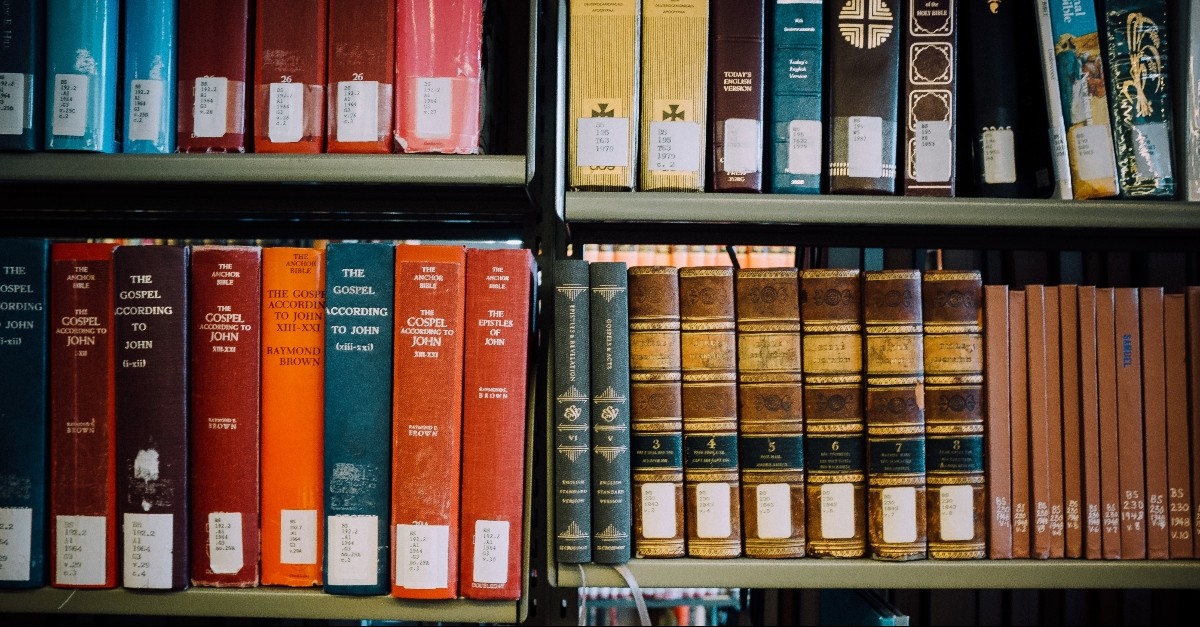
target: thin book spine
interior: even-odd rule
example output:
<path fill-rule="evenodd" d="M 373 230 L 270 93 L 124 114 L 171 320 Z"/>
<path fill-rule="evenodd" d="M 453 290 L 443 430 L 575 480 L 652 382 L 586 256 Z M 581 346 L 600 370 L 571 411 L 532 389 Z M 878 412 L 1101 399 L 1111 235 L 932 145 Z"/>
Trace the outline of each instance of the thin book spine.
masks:
<path fill-rule="evenodd" d="M 586 563 L 592 561 L 591 537 L 592 521 L 591 494 L 591 452 L 590 309 L 590 277 L 587 260 L 558 260 L 555 265 L 555 295 L 554 392 L 555 447 L 554 462 L 555 484 L 555 543 L 556 558 L 559 563 Z"/>
<path fill-rule="evenodd" d="M 43 0 L 9 0 L 0 11 L 5 23 L 3 30 L 6 45 L 0 47 L 0 151 L 34 151 L 42 149 L 45 110 L 43 106 L 44 90 L 41 82 L 45 80 L 46 4 Z"/>

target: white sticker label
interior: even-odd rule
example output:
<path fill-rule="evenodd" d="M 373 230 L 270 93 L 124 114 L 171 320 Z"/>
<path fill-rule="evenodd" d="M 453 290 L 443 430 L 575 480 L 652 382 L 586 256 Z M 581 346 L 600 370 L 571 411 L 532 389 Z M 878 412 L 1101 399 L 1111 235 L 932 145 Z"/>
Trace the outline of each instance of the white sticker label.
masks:
<path fill-rule="evenodd" d="M 221 137 L 226 133 L 227 119 L 228 79 L 224 77 L 200 77 L 195 79 L 193 111 L 193 136 L 200 138 L 210 138 Z"/>
<path fill-rule="evenodd" d="M 210 512 L 208 516 L 207 532 L 208 536 L 208 546 L 209 570 L 216 574 L 234 574 L 240 572 L 244 565 L 243 548 L 242 514 L 235 512 Z"/>
<path fill-rule="evenodd" d="M 677 528 L 676 511 L 676 492 L 674 484 L 668 483 L 647 483 L 642 485 L 640 498 L 642 507 L 642 528 L 643 536 L 648 539 L 667 539 L 675 537 Z"/>
<path fill-rule="evenodd" d="M 84 136 L 86 131 L 88 115 L 88 98 L 89 76 L 80 74 L 55 74 L 53 114 L 52 126 L 52 135 L 80 137 Z"/>
<path fill-rule="evenodd" d="M 760 123 L 756 120 L 732 118 L 725 121 L 724 128 L 723 171 L 727 173 L 743 174 L 759 172 L 762 152 Z"/>
<path fill-rule="evenodd" d="M 26 75 L 19 73 L 0 73 L 0 135 L 20 135 L 25 129 L 26 86 Z"/>
<path fill-rule="evenodd" d="M 509 536 L 509 521 L 500 521 L 478 520 L 475 525 L 472 581 L 479 583 L 506 584 L 508 576 Z"/>
<path fill-rule="evenodd" d="M 56 516 L 56 560 L 55 585 L 104 585 L 106 581 L 106 518 L 102 516 Z"/>
<path fill-rule="evenodd" d="M 791 120 L 788 126 L 788 158 L 786 171 L 791 174 L 812 175 L 819 175 L 821 171 L 821 162 L 822 130 L 820 121 L 812 120 Z"/>
<path fill-rule="evenodd" d="M 992 184 L 1000 184 L 1015 183 L 1017 179 L 1015 153 L 1014 133 L 1011 128 L 985 130 L 982 134 L 983 168 L 983 175 L 985 183 Z"/>
<path fill-rule="evenodd" d="M 855 508 L 853 484 L 847 483 L 821 485 L 821 535 L 826 539 L 846 539 L 853 538 L 855 534 Z"/>
<path fill-rule="evenodd" d="M 700 128 L 697 123 L 684 121 L 651 122 L 650 129 L 651 138 L 649 169 L 653 171 L 696 172 L 699 168 L 700 140 Z"/>
<path fill-rule="evenodd" d="M 891 543 L 902 543 L 915 542 L 917 538 L 915 487 L 894 487 L 883 489 L 882 494 L 882 514 L 883 536 L 884 542 Z"/>
<path fill-rule="evenodd" d="M 416 134 L 423 138 L 445 138 L 451 136 L 452 88 L 452 80 L 448 78 L 416 78 Z"/>
<path fill-rule="evenodd" d="M 417 525 L 397 524 L 396 529 L 396 553 L 395 560 L 396 570 L 395 577 L 397 585 L 409 589 L 436 589 L 448 587 L 449 560 L 448 556 L 449 534 L 449 525 Z"/>
<path fill-rule="evenodd" d="M 338 85 L 337 99 L 338 109 L 337 142 L 359 142 L 374 141 L 378 140 L 379 85 L 378 81 L 340 81 Z"/>
<path fill-rule="evenodd" d="M 129 588 L 167 589 L 171 587 L 173 550 L 173 514 L 138 514 L 126 513 L 123 520 L 123 586 Z"/>
<path fill-rule="evenodd" d="M 731 487 L 725 483 L 698 483 L 696 488 L 697 536 L 701 538 L 728 538 L 732 532 L 731 521 Z"/>
<path fill-rule="evenodd" d="M 331 585 L 374 585 L 378 583 L 378 549 L 379 517 L 371 515 L 334 515 L 327 518 L 328 532 L 327 550 L 328 554 L 326 584 Z"/>
<path fill-rule="evenodd" d="M 27 581 L 30 577 L 32 535 L 32 508 L 0 508 L 0 581 Z"/>
<path fill-rule="evenodd" d="M 1141 178 L 1163 178 L 1172 176 L 1168 132 L 1164 122 L 1133 125 L 1134 135 L 1134 150 L 1138 171 Z"/>
<path fill-rule="evenodd" d="M 951 124 L 947 121 L 918 121 L 917 125 L 914 152 L 914 177 L 917 182 L 948 182 L 951 174 Z"/>
<path fill-rule="evenodd" d="M 304 85 L 300 83 L 271 83 L 269 93 L 269 119 L 268 136 L 271 141 L 277 143 L 288 143 L 297 142 L 303 137 L 304 119 Z"/>
<path fill-rule="evenodd" d="M 629 118 L 588 117 L 578 119 L 577 142 L 577 167 L 627 167 L 629 154 Z"/>
<path fill-rule="evenodd" d="M 293 510 L 283 509 L 281 513 L 281 564 L 317 564 L 317 510 Z"/>
<path fill-rule="evenodd" d="M 882 118 L 871 116 L 849 116 L 848 121 L 848 175 L 852 177 L 864 177 L 877 178 L 881 177 L 883 172 L 882 149 Z"/>
<path fill-rule="evenodd" d="M 164 84 L 162 80 L 131 80 L 129 111 L 129 139 L 156 141 L 159 137 L 159 129 L 163 106 Z"/>
<path fill-rule="evenodd" d="M 781 539 L 790 538 L 792 533 L 791 489 L 788 484 L 761 484 L 756 488 L 757 514 L 757 537 L 764 539 Z"/>
<path fill-rule="evenodd" d="M 964 541 L 974 539 L 974 505 L 973 488 L 969 485 L 957 485 L 940 487 L 940 534 L 943 541 Z"/>
<path fill-rule="evenodd" d="M 1083 180 L 1107 179 L 1115 177 L 1114 171 L 1115 165 L 1112 152 L 1112 142 L 1109 128 L 1104 125 L 1088 125 L 1077 128 L 1074 134 L 1074 141 L 1076 152 L 1078 177 Z"/>

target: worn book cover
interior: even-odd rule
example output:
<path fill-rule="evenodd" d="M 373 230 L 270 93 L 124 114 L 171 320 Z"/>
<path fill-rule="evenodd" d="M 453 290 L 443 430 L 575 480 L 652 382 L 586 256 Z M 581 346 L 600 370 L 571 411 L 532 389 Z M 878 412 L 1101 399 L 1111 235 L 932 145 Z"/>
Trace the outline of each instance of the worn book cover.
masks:
<path fill-rule="evenodd" d="M 765 140 L 768 154 L 767 179 L 771 193 L 820 193 L 824 138 L 823 65 L 824 33 L 822 3 L 818 0 L 773 0 L 769 4 L 767 56 L 766 63 L 770 76 L 766 97 L 769 117 L 768 136 Z"/>
<path fill-rule="evenodd" d="M 177 147 L 180 152 L 246 152 L 246 135 L 247 89 L 248 76 L 249 32 L 253 27 L 249 0 L 211 0 L 204 2 L 180 2 L 178 8 L 178 48 Z"/>
<path fill-rule="evenodd" d="M 709 173 L 711 190 L 719 192 L 761 192 L 763 184 L 763 134 L 765 77 L 764 71 L 765 0 L 711 0 L 712 10 L 709 75 L 711 119 L 709 127 Z"/>
<path fill-rule="evenodd" d="M 901 39 L 903 86 L 901 113 L 904 122 L 900 153 L 903 175 L 901 182 L 902 194 L 910 196 L 956 196 L 958 81 L 958 66 L 959 0 L 905 0 L 902 21 L 904 27 Z"/>
<path fill-rule="evenodd" d="M 325 146 L 325 103 L 328 0 L 255 0 L 253 120 L 254 128 L 254 153 L 322 153 Z"/>
<path fill-rule="evenodd" d="M 395 68 L 395 20 L 396 0 L 328 0 L 328 65 L 325 90 L 327 153 L 392 153 L 392 140 Z"/>

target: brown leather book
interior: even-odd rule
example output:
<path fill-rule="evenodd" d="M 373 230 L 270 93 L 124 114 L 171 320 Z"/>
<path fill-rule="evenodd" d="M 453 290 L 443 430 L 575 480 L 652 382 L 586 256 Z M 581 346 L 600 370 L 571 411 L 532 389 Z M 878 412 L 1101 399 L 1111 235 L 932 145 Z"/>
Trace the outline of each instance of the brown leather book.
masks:
<path fill-rule="evenodd" d="M 1113 341 L 1115 331 L 1114 288 L 1098 288 L 1096 292 L 1097 384 L 1099 413 L 1099 438 L 1101 485 L 1102 553 L 1103 559 L 1118 559 L 1122 558 L 1120 462 L 1118 453 L 1117 370 L 1116 352 Z"/>
<path fill-rule="evenodd" d="M 1200 450 L 1200 286 L 1188 286 L 1185 294 L 1186 308 L 1188 371 L 1189 376 L 1188 383 L 1190 401 L 1190 451 Z M 1194 553 L 1200 556 L 1200 516 L 1196 516 L 1195 512 L 1200 511 L 1200 463 L 1192 463 L 1191 478 L 1193 523 L 1192 536 Z"/>
<path fill-rule="evenodd" d="M 1028 390 L 1026 343 L 1026 293 L 1020 290 L 1009 291 L 1010 397 L 1011 420 L 1010 425 L 1012 512 L 1012 558 L 1030 558 L 1031 539 L 1030 526 L 1030 455 L 1029 451 Z"/>
<path fill-rule="evenodd" d="M 764 95 L 764 35 L 765 21 L 764 0 L 711 0 L 711 42 L 709 72 L 711 122 L 709 126 L 709 139 L 711 146 L 709 169 L 712 191 L 762 192 Z"/>
<path fill-rule="evenodd" d="M 1075 558 L 1082 557 L 1083 545 L 1083 511 L 1082 506 L 1083 482 L 1080 400 L 1080 357 L 1078 288 L 1074 285 L 1058 286 L 1061 371 L 1063 489 L 1065 556 Z"/>
<path fill-rule="evenodd" d="M 984 305 L 984 383 L 986 396 L 985 421 L 985 487 L 988 497 L 987 556 L 992 559 L 1007 559 L 1012 557 L 1012 539 L 1011 431 L 1009 375 L 1010 362 L 1009 325 L 1009 294 L 1007 285 L 987 285 L 983 287 Z"/>
<path fill-rule="evenodd" d="M 1101 559 L 1103 555 L 1100 431 L 1099 387 L 1097 352 L 1097 291 L 1095 286 L 1079 286 L 1078 291 L 1079 370 L 1081 429 L 1081 443 L 1084 526 L 1083 542 L 1084 556 L 1089 559 Z"/>
<path fill-rule="evenodd" d="M 959 28 L 957 0 L 922 0 L 904 2 L 902 47 L 905 87 L 901 102 L 904 132 L 900 153 L 903 174 L 902 193 L 909 196 L 955 196 L 957 80 L 956 75 L 957 40 Z"/>
<path fill-rule="evenodd" d="M 1142 391 L 1144 430 L 1145 505 L 1146 557 L 1150 559 L 1167 559 L 1169 555 L 1169 539 L 1167 501 L 1167 443 L 1164 326 L 1164 294 L 1161 286 L 1138 289 L 1140 307 L 1142 359 Z"/>
<path fill-rule="evenodd" d="M 1046 371 L 1046 394 L 1050 500 L 1049 505 L 1050 558 L 1062 558 L 1065 551 L 1065 515 L 1062 411 L 1060 314 L 1059 291 L 1054 287 L 1047 287 L 1045 291 Z"/>
<path fill-rule="evenodd" d="M 1025 289 L 1026 299 L 1026 339 L 1028 387 L 1029 463 L 1030 471 L 1032 547 L 1030 557 L 1043 560 L 1050 556 L 1050 485 L 1051 479 L 1047 382 L 1045 288 L 1041 285 L 1026 285 Z"/>
<path fill-rule="evenodd" d="M 1139 316 L 1139 294 L 1135 288 L 1115 288 L 1114 293 L 1114 328 L 1113 345 L 1115 353 L 1117 392 L 1119 475 L 1121 503 L 1121 547 L 1123 559 L 1144 559 L 1146 555 L 1146 510 L 1144 456 L 1144 431 L 1141 383 L 1142 361 Z"/>
<path fill-rule="evenodd" d="M 1167 507 L 1169 519 L 1169 556 L 1173 559 L 1194 557 L 1194 550 L 1192 539 L 1191 467 L 1189 446 L 1187 371 L 1187 332 L 1184 294 L 1164 294 L 1164 356 L 1167 433 L 1168 496 Z"/>

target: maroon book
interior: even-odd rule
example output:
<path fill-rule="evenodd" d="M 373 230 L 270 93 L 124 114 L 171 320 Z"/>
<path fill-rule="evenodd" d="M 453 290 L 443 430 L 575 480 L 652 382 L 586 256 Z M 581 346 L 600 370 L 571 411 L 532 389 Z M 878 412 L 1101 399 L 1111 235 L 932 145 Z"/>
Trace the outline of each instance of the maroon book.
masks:
<path fill-rule="evenodd" d="M 393 89 L 395 58 L 395 0 L 329 0 L 328 17 L 328 72 L 326 80 L 326 99 L 327 151 L 331 153 L 390 153 L 392 144 L 391 132 L 393 125 Z"/>
<path fill-rule="evenodd" d="M 764 93 L 764 0 L 712 0 L 710 77 L 711 123 L 709 130 L 712 148 L 710 170 L 713 191 L 762 192 Z"/>
<path fill-rule="evenodd" d="M 256 0 L 253 108 L 254 134 L 253 151 L 261 153 L 319 153 L 324 151 L 325 131 L 324 127 L 326 68 L 327 0 Z"/>
<path fill-rule="evenodd" d="M 204 2 L 180 2 L 178 8 L 178 88 L 177 144 L 179 152 L 245 152 L 248 33 L 250 22 L 249 0 L 208 0 Z"/>

